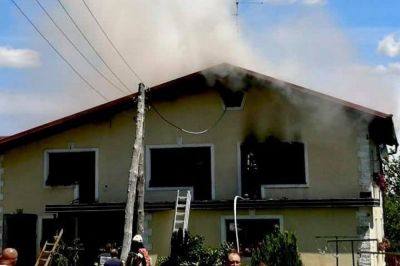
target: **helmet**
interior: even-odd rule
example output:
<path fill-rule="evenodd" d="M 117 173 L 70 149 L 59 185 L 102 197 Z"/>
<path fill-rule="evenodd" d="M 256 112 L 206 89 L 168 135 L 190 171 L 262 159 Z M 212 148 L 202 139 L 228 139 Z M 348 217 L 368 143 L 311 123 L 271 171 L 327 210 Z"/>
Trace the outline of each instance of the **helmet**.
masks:
<path fill-rule="evenodd" d="M 141 235 L 139 234 L 138 234 L 134 236 L 132 240 L 133 241 L 140 243 L 143 243 L 143 239 Z"/>

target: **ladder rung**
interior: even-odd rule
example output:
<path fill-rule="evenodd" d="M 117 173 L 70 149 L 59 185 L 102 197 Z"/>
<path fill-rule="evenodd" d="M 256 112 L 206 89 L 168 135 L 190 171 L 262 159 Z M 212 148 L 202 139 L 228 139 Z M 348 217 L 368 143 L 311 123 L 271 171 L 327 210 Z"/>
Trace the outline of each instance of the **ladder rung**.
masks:
<path fill-rule="evenodd" d="M 185 204 L 177 204 L 177 207 L 185 207 L 187 205 Z"/>

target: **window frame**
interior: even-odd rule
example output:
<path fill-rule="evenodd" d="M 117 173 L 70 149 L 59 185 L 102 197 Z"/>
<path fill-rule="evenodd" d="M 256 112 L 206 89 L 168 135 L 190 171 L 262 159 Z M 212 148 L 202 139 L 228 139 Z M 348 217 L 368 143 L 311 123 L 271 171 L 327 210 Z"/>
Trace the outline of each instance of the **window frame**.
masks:
<path fill-rule="evenodd" d="M 284 230 L 283 225 L 284 223 L 283 218 L 284 220 L 283 215 L 256 215 L 252 214 L 254 215 L 237 215 L 236 218 L 237 221 L 242 220 L 279 220 L 279 229 L 282 233 Z M 230 215 L 228 216 L 221 216 L 220 221 L 221 234 L 220 236 L 221 240 L 221 244 L 228 240 L 227 239 L 226 229 L 227 231 L 226 224 L 226 220 L 234 220 L 234 216 Z M 236 246 L 236 243 L 233 244 Z"/>
<path fill-rule="evenodd" d="M 211 177 L 211 200 L 215 200 L 215 177 L 214 173 L 215 171 L 214 162 L 214 145 L 209 143 L 202 144 L 154 144 L 145 146 L 145 165 L 146 187 L 146 191 L 167 191 L 186 190 L 190 190 L 193 196 L 193 187 L 189 186 L 165 187 L 150 187 L 151 171 L 151 154 L 150 149 L 157 149 L 180 148 L 187 148 L 206 147 L 210 147 L 210 163 L 211 167 L 210 171 Z"/>
<path fill-rule="evenodd" d="M 265 191 L 265 189 L 274 188 L 309 188 L 310 186 L 309 173 L 309 168 L 308 143 L 305 141 L 301 141 L 302 145 L 303 143 L 304 149 L 304 166 L 305 180 L 305 184 L 261 184 L 260 187 L 261 191 L 261 195 L 263 195 L 263 191 Z M 242 196 L 242 168 L 241 164 L 242 160 L 241 146 L 244 142 L 238 142 L 237 145 L 237 162 L 238 176 L 237 180 L 238 184 L 238 194 Z M 290 142 L 290 140 L 283 140 L 283 142 Z"/>
<path fill-rule="evenodd" d="M 98 189 L 99 183 L 99 170 L 98 172 L 99 161 L 98 156 L 99 158 L 99 149 L 97 148 L 75 148 L 71 149 L 47 149 L 44 151 L 43 174 L 43 188 L 47 189 L 62 188 L 73 188 L 74 190 L 74 199 L 76 198 L 77 188 L 78 187 L 73 184 L 67 186 L 63 186 L 59 185 L 53 186 L 46 185 L 46 183 L 49 171 L 49 154 L 52 153 L 60 153 L 83 152 L 94 152 L 95 156 L 95 201 L 97 201 L 99 197 L 99 193 Z"/>

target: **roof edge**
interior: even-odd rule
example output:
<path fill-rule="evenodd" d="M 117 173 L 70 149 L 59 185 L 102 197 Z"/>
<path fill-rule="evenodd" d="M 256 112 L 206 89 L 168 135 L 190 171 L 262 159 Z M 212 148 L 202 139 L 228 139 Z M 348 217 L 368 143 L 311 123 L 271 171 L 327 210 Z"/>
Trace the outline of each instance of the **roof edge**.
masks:
<path fill-rule="evenodd" d="M 134 93 L 94 107 L 61 118 L 15 134 L 10 136 L 0 137 L 0 152 L 18 144 L 22 142 L 31 140 L 36 137 L 54 133 L 73 126 L 88 120 L 96 114 L 111 112 L 114 110 L 118 110 L 131 103 L 133 103 L 132 99 L 138 97 L 138 92 Z M 315 96 L 322 99 L 342 105 L 352 110 L 370 115 L 373 117 L 381 118 L 385 119 L 392 118 L 392 114 L 387 114 L 353 103 L 325 94 L 288 82 L 277 79 L 260 73 L 227 63 L 223 63 L 204 69 L 151 87 L 151 91 L 157 91 L 172 87 L 178 83 L 184 81 L 188 81 L 200 77 L 204 77 L 204 72 L 213 70 L 219 68 L 231 68 L 257 79 L 271 83 L 282 84 L 293 90 Z"/>

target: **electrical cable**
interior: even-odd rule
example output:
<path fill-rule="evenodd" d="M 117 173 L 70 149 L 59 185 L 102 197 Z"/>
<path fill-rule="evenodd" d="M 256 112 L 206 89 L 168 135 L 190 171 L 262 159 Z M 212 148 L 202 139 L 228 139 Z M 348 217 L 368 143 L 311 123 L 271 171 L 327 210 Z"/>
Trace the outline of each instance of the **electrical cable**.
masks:
<path fill-rule="evenodd" d="M 87 4 L 85 0 L 82 0 L 82 1 L 89 12 L 104 35 L 107 39 L 111 45 L 125 64 L 129 69 L 134 76 L 141 82 L 144 84 L 144 82 L 136 72 L 135 72 L 116 47 L 104 29 L 99 22 L 96 17 Z"/>
<path fill-rule="evenodd" d="M 198 135 L 206 133 L 212 129 L 217 126 L 224 116 L 226 112 L 226 107 L 221 114 L 215 122 L 208 128 L 204 130 L 200 131 L 193 131 L 182 128 L 170 121 L 162 115 L 152 103 L 149 103 L 150 105 L 162 120 L 171 126 L 181 131 L 189 134 Z"/>
<path fill-rule="evenodd" d="M 113 75 L 129 92 L 133 92 L 129 88 L 116 74 L 107 63 L 97 50 L 91 43 L 87 37 L 78 25 L 74 18 L 71 15 L 65 7 L 60 0 L 57 0 L 60 5 L 69 18 L 76 28 L 80 33 L 87 43 L 92 49 L 94 52 Z"/>
<path fill-rule="evenodd" d="M 62 28 L 57 24 L 53 18 L 48 12 L 45 7 L 41 4 L 39 0 L 35 0 L 36 2 L 47 16 L 55 26 L 62 34 L 67 40 L 74 48 L 84 59 L 97 73 L 101 76 L 112 86 L 118 90 L 125 95 L 126 92 L 125 92 L 120 88 L 116 85 L 109 79 L 92 63 L 83 53 L 77 46 L 68 36 Z"/>
<path fill-rule="evenodd" d="M 45 36 L 37 27 L 33 22 L 21 8 L 14 0 L 10 0 L 34 28 L 39 34 L 50 46 L 63 61 L 78 75 L 81 80 L 85 83 L 97 94 L 105 100 L 108 101 L 108 99 L 99 91 L 86 79 L 82 76 L 76 68 L 61 54 L 55 47 Z"/>

